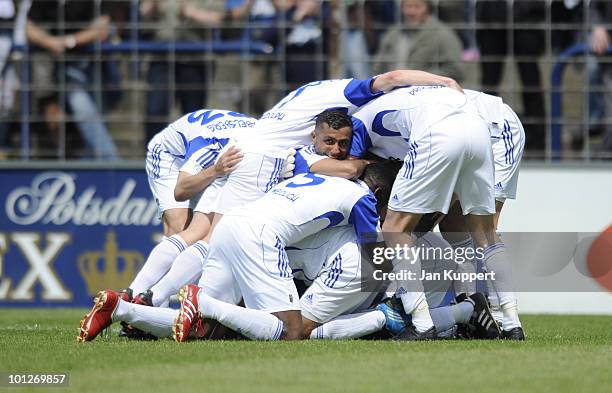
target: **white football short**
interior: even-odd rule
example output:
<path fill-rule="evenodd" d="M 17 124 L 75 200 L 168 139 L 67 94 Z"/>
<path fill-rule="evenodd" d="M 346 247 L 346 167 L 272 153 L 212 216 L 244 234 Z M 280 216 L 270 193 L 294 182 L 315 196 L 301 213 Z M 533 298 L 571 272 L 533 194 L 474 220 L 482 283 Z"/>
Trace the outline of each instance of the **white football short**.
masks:
<path fill-rule="evenodd" d="M 495 196 L 497 200 L 502 201 L 506 199 L 516 199 L 516 194 L 519 172 L 519 168 L 525 142 L 525 134 L 524 129 L 517 115 L 508 105 L 504 105 L 504 114 L 505 120 L 503 130 L 499 137 L 492 138 L 492 145 L 495 167 Z"/>
<path fill-rule="evenodd" d="M 460 112 L 444 119 L 430 126 L 423 132 L 416 133 L 419 137 L 409 142 L 409 150 L 394 183 L 388 208 L 395 211 L 424 214 L 434 212 L 447 213 L 454 193 L 456 193 L 462 205 L 464 214 L 478 214 L 483 215 L 495 213 L 494 186 L 494 169 L 489 130 L 484 122 L 477 116 L 470 113 Z"/>
<path fill-rule="evenodd" d="M 339 245 L 339 249 L 329 257 L 319 274 L 301 297 L 300 304 L 303 316 L 318 323 L 325 323 L 340 315 L 351 313 L 370 297 L 370 292 L 362 291 L 361 280 L 361 258 L 359 246 L 353 241 Z"/>
<path fill-rule="evenodd" d="M 221 214 L 225 214 L 233 208 L 239 207 L 256 200 L 262 196 L 278 183 L 278 179 L 285 159 L 268 156 L 263 154 L 250 152 L 245 152 L 242 160 L 233 172 L 229 174 L 226 182 L 219 193 L 218 202 L 215 211 Z"/>
<path fill-rule="evenodd" d="M 180 168 L 182 164 L 181 160 L 164 151 L 162 145 L 158 143 L 151 143 L 149 145 L 146 157 L 146 169 L 149 186 L 158 206 L 160 217 L 166 210 L 182 208 L 186 209 L 188 208 L 193 209 L 197 203 L 198 197 L 192 198 L 191 200 L 179 202 L 174 197 L 174 191 L 177 181 Z"/>
<path fill-rule="evenodd" d="M 293 277 L 284 245 L 271 229 L 265 225 L 243 217 L 227 215 L 221 220 L 213 233 L 207 258 L 199 285 L 204 288 L 204 292 L 218 299 L 235 303 L 241 294 L 247 308 L 262 310 L 270 313 L 293 310 L 300 310 L 298 293 L 293 281 Z"/>
<path fill-rule="evenodd" d="M 197 200 L 197 204 L 194 208 L 194 211 L 199 212 L 206 214 L 211 213 L 217 211 L 217 205 L 218 207 L 221 191 L 226 183 L 228 178 L 225 176 L 220 178 L 219 178 L 214 181 L 206 187 Z"/>

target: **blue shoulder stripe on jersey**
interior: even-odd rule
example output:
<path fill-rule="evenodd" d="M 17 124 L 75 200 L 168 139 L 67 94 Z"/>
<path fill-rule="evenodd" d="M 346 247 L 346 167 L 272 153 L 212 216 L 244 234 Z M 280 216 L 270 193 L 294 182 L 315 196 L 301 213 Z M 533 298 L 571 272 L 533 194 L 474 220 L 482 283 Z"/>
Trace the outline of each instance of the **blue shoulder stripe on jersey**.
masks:
<path fill-rule="evenodd" d="M 361 120 L 355 117 L 352 117 L 353 129 L 351 147 L 349 155 L 360 158 L 366 153 L 368 149 L 372 147 L 372 142 L 365 125 Z"/>
<path fill-rule="evenodd" d="M 391 137 L 397 137 L 401 136 L 401 132 L 392 131 L 385 128 L 383 124 L 383 120 L 384 116 L 390 113 L 397 112 L 397 110 L 387 110 L 378 113 L 375 117 L 372 124 L 372 131 L 382 136 Z"/>
<path fill-rule="evenodd" d="M 324 218 L 329 220 L 329 225 L 325 227 L 325 229 L 336 226 L 341 222 L 344 220 L 344 216 L 341 212 L 335 211 L 331 211 L 323 214 L 314 218 L 313 221 L 318 219 L 322 219 Z"/>
<path fill-rule="evenodd" d="M 230 140 L 229 138 L 218 138 L 214 137 L 210 138 L 206 138 L 199 136 L 190 141 L 185 158 L 187 160 L 194 154 L 199 150 L 214 144 L 218 144 L 213 148 L 218 151 L 228 144 Z"/>
<path fill-rule="evenodd" d="M 307 162 L 302 155 L 302 150 L 306 149 L 308 148 L 301 148 L 296 152 L 295 157 L 295 161 L 294 176 L 300 174 L 305 174 L 310 172 L 309 166 Z"/>
<path fill-rule="evenodd" d="M 344 90 L 344 95 L 349 102 L 354 105 L 359 107 L 364 105 L 383 94 L 383 92 L 373 93 L 371 87 L 374 78 L 370 78 L 365 80 L 354 79 L 350 81 Z"/>
<path fill-rule="evenodd" d="M 369 191 L 368 195 L 365 195 L 356 202 L 351 211 L 349 218 L 349 224 L 353 224 L 355 231 L 358 242 L 362 242 L 366 235 L 376 233 L 379 217 L 376 208 L 377 201 L 373 194 Z"/>

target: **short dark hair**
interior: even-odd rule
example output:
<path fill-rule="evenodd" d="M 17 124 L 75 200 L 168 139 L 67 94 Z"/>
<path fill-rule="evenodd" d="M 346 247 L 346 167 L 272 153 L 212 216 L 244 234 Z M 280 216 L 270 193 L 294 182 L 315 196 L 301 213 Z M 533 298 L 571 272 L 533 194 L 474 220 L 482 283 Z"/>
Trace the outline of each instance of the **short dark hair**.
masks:
<path fill-rule="evenodd" d="M 324 124 L 326 124 L 334 130 L 338 130 L 342 128 L 348 127 L 352 129 L 352 121 L 351 117 L 347 114 L 346 110 L 336 109 L 329 109 L 322 112 L 316 116 L 315 126 L 315 130 L 318 130 Z"/>
<path fill-rule="evenodd" d="M 367 165 L 363 173 L 362 178 L 373 191 L 378 188 L 378 193 L 376 194 L 377 204 L 377 208 L 379 211 L 388 204 L 392 188 L 397 175 L 403 164 L 403 162 L 398 160 L 387 160 Z"/>

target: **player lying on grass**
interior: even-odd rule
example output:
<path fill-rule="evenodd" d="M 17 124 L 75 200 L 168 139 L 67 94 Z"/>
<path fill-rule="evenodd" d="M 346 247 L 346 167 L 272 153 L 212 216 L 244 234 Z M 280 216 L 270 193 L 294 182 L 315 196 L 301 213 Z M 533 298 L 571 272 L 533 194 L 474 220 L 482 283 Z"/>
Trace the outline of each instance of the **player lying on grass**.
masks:
<path fill-rule="evenodd" d="M 380 331 L 385 327 L 396 339 L 407 339 L 416 338 L 409 316 L 403 315 L 400 299 L 393 297 L 373 309 L 371 299 L 380 297 L 377 292 L 370 292 L 363 283 L 361 254 L 354 230 L 350 225 L 325 229 L 285 249 L 295 278 L 304 281 L 308 287 L 300 299 L 300 304 L 305 338 L 318 339 L 348 339 L 357 338 Z M 489 311 L 483 294 L 474 294 L 455 305 L 448 305 L 452 295 L 452 282 L 447 280 L 434 280 L 426 282 L 425 291 L 429 303 L 433 307 L 430 311 L 435 325 L 442 337 L 453 338 L 458 324 L 465 324 L 471 338 L 498 338 L 499 330 Z M 115 292 L 108 290 L 98 294 L 97 304 L 101 304 L 101 310 L 93 310 L 87 340 L 93 339 L 101 329 L 118 320 L 125 321 L 158 338 L 170 337 L 172 333 L 171 326 L 179 311 L 162 308 L 151 308 L 122 301 Z M 435 259 L 424 259 L 422 268 L 430 274 L 440 273 L 446 270 L 456 270 L 453 260 Z M 418 246 L 448 250 L 451 246 L 437 235 L 430 233 L 419 239 Z M 190 338 L 210 338 L 199 316 L 190 333 Z M 376 288 L 384 289 L 384 282 L 378 282 Z"/>
<path fill-rule="evenodd" d="M 447 213 L 454 193 L 460 201 L 468 229 L 473 235 L 476 247 L 484 249 L 484 262 L 489 271 L 499 271 L 502 278 L 508 265 L 505 251 L 497 242 L 495 230 L 494 168 L 488 127 L 474 104 L 466 95 L 450 89 L 434 86 L 413 86 L 398 89 L 374 100 L 360 109 L 354 116 L 361 121 L 361 131 L 356 127 L 352 154 L 359 158 L 368 149 L 384 157 L 404 158 L 404 166 L 395 180 L 387 218 L 383 226 L 386 241 L 389 246 L 412 244 L 411 236 L 423 215 L 434 212 Z M 410 314 L 418 332 L 426 336 L 433 330 L 426 299 L 417 281 L 401 297 L 406 313 Z M 415 271 L 420 271 L 418 257 L 414 262 Z M 500 282 L 508 288 L 510 282 L 506 279 Z"/>
<path fill-rule="evenodd" d="M 241 333 L 251 339 L 285 339 L 290 340 L 303 338 L 303 328 L 298 295 L 285 251 L 285 247 L 325 228 L 337 226 L 352 226 L 360 240 L 363 235 L 376 233 L 378 222 L 378 211 L 386 205 L 393 173 L 388 162 L 369 165 L 364 172 L 363 181 L 355 182 L 340 178 L 309 173 L 297 176 L 278 185 L 260 199 L 241 208 L 234 209 L 220 222 L 211 239 L 211 248 L 199 284 L 187 286 L 180 291 L 181 308 L 173 329 L 175 340 L 180 342 L 188 339 L 191 326 L 200 312 L 207 317 Z M 236 306 L 242 297 L 246 308 Z"/>
<path fill-rule="evenodd" d="M 237 317 L 241 320 L 254 324 L 254 331 L 242 332 L 250 338 L 269 339 L 302 339 L 302 322 L 299 310 L 299 299 L 285 253 L 285 247 L 327 227 L 342 225 L 352 225 L 359 237 L 362 233 L 375 233 L 378 223 L 376 194 L 382 204 L 386 204 L 390 188 L 389 163 L 380 163 L 368 166 L 361 181 L 355 182 L 339 178 L 313 174 L 299 175 L 278 185 L 259 200 L 244 207 L 235 209 L 222 221 L 216 234 L 198 286 L 190 286 L 181 293 L 182 306 L 175 324 L 175 338 L 179 341 L 186 340 L 200 304 L 210 309 L 214 303 L 229 318 Z M 95 310 L 103 308 L 104 299 L 100 299 L 90 314 L 81 324 L 80 338 L 86 341 L 92 324 L 97 319 Z M 219 322 L 232 328 L 231 324 L 221 315 Z M 247 308 L 236 307 L 242 296 Z"/>
<path fill-rule="evenodd" d="M 151 253 L 145 265 L 145 270 L 137 284 L 144 283 L 136 289 L 132 288 L 134 293 L 138 294 L 152 287 L 170 268 L 174 260 L 192 244 L 194 249 L 187 252 L 194 260 L 207 254 L 209 241 L 214 227 L 224 213 L 231 209 L 256 200 L 273 187 L 277 182 L 286 157 L 287 149 L 308 144 L 310 135 L 314 128 L 316 116 L 327 109 L 341 109 L 346 111 L 349 115 L 371 100 L 396 87 L 408 84 L 439 84 L 461 90 L 460 86 L 452 79 L 416 70 L 396 70 L 365 80 L 350 79 L 312 82 L 293 91 L 260 118 L 253 129 L 239 138 L 237 142 L 244 156 L 227 179 L 220 179 L 212 186 L 221 188 L 214 204 L 208 204 L 202 208 L 205 213 L 215 213 L 211 223 L 209 214 L 199 215 L 203 220 L 192 220 L 188 227 L 180 233 L 161 242 Z"/>

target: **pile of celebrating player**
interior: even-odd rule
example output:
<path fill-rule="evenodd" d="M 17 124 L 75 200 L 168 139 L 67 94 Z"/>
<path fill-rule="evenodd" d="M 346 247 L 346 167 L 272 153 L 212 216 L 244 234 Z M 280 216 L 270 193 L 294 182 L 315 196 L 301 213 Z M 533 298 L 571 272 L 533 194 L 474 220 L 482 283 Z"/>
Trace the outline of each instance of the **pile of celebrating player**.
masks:
<path fill-rule="evenodd" d="M 525 131 L 513 110 L 499 98 L 475 91 L 464 91 L 451 79 L 415 70 L 396 70 L 365 80 L 329 80 L 310 83 L 294 90 L 259 119 L 230 111 L 203 109 L 183 116 L 155 136 L 149 143 L 146 165 L 150 186 L 161 212 L 165 238 L 155 247 L 129 288 L 119 292 L 104 289 L 94 298 L 94 306 L 81 322 L 77 341 L 90 341 L 114 322 L 122 322 L 121 334 L 131 337 L 172 337 L 178 342 L 236 336 L 262 340 L 295 339 L 344 339 L 366 337 L 389 337 L 402 340 L 431 340 L 439 338 L 525 339 L 511 282 L 511 265 L 504 246 L 495 229 L 505 198 L 515 199 Z M 459 263 L 451 258 L 425 258 L 416 253 L 401 252 L 374 264 L 371 253 L 382 248 L 402 250 L 424 247 L 456 250 L 479 249 L 478 256 Z M 445 270 L 466 273 L 486 271 L 496 278 L 483 281 L 413 279 Z M 179 293 L 180 309 L 167 308 L 170 297 Z M 395 275 L 392 281 L 375 280 L 381 270 Z M 430 231 L 439 225 L 440 234 Z"/>

